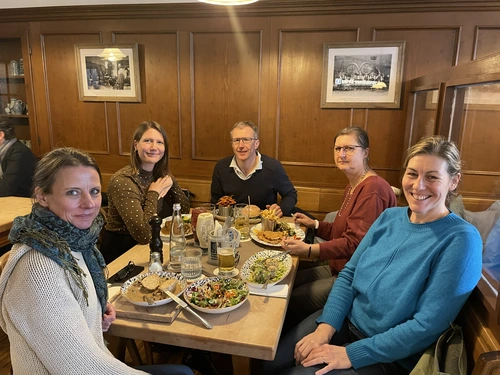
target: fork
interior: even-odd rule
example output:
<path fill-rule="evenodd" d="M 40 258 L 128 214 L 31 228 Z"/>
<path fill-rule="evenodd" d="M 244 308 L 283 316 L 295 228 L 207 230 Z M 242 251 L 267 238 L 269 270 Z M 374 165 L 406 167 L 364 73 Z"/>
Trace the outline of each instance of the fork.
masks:
<path fill-rule="evenodd" d="M 265 281 L 263 285 L 262 284 L 262 289 L 265 290 L 267 289 L 269 282 L 272 276 L 272 274 L 273 273 L 269 272 L 268 276 Z"/>

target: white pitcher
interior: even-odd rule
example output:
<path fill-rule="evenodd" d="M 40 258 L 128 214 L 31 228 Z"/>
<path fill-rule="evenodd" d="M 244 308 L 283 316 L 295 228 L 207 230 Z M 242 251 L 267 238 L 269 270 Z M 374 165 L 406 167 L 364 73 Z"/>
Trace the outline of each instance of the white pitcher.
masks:
<path fill-rule="evenodd" d="M 213 214 L 208 212 L 204 212 L 199 214 L 197 221 L 196 230 L 198 239 L 200 244 L 200 248 L 204 250 L 208 250 L 209 240 L 209 236 L 210 232 L 214 230 L 214 218 Z"/>

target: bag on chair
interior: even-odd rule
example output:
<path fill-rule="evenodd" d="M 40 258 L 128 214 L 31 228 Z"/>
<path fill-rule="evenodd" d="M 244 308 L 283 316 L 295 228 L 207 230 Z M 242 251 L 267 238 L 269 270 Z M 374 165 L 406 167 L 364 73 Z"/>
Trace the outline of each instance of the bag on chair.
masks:
<path fill-rule="evenodd" d="M 415 367 L 409 375 L 467 375 L 467 362 L 462 330 L 460 326 L 451 323 L 449 328 L 441 335 L 435 343 L 426 349 Z"/>

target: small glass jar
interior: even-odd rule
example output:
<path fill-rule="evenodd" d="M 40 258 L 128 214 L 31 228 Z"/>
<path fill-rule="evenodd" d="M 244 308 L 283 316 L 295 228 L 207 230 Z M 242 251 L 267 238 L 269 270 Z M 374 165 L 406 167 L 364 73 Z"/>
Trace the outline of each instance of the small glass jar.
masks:
<path fill-rule="evenodd" d="M 151 252 L 150 259 L 149 272 L 156 272 L 164 270 L 161 262 L 161 254 L 158 252 L 153 252 L 152 254 Z"/>

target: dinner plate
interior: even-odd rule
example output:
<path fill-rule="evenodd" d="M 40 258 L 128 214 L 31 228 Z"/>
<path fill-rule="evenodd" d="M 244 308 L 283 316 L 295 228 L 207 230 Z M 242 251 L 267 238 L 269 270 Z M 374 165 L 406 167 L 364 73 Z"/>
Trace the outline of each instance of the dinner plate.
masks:
<path fill-rule="evenodd" d="M 168 216 L 162 220 L 162 224 L 161 227 L 162 229 L 165 225 L 165 223 L 172 220 L 172 216 Z M 192 226 L 191 222 L 190 224 L 190 228 L 185 234 L 186 237 L 191 236 L 193 235 Z M 160 231 L 160 237 L 163 239 L 168 240 L 170 239 L 169 235 L 162 234 L 164 233 Z M 182 214 L 183 219 L 185 217 L 191 218 L 191 214 Z"/>
<path fill-rule="evenodd" d="M 189 285 L 184 292 L 184 300 L 193 308 L 202 312 L 210 314 L 220 314 L 232 311 L 243 305 L 248 298 L 249 292 L 248 285 L 244 281 L 236 279 L 225 278 L 217 277 L 211 277 L 204 279 L 200 280 Z M 208 308 L 199 306 L 193 302 L 191 302 L 191 297 L 194 292 L 202 292 L 205 290 L 209 289 L 211 285 L 216 283 L 222 283 L 223 285 L 226 283 L 238 283 L 240 290 L 245 291 L 246 295 L 238 304 L 231 306 L 220 308 Z"/>
<path fill-rule="evenodd" d="M 258 232 L 262 230 L 262 226 L 261 224 L 257 224 L 250 229 L 250 235 L 252 239 L 261 244 L 272 247 L 281 247 L 281 243 L 275 244 L 269 243 L 262 240 L 258 238 L 257 233 Z M 303 240 L 305 238 L 305 234 L 303 230 L 301 229 L 295 229 L 295 234 L 297 239 Z"/>
<path fill-rule="evenodd" d="M 282 251 L 274 250 L 265 250 L 254 254 L 245 262 L 241 269 L 240 274 L 242 279 L 250 286 L 256 288 L 261 288 L 264 283 L 258 283 L 254 281 L 250 281 L 252 274 L 252 266 L 257 260 L 261 259 L 265 259 L 278 254 L 284 254 Z M 274 278 L 268 283 L 268 287 L 272 286 L 280 282 L 287 277 L 292 267 L 292 257 L 288 254 L 281 257 L 277 257 L 280 262 L 280 268 L 282 274 L 276 278 Z"/>
<path fill-rule="evenodd" d="M 226 216 L 222 216 L 218 215 L 219 210 L 217 209 L 215 209 L 215 213 L 214 216 L 217 220 L 221 221 L 225 221 L 227 217 Z M 254 219 L 249 219 L 249 223 L 252 224 L 260 223 L 261 221 L 261 217 Z"/>
<path fill-rule="evenodd" d="M 126 299 L 131 303 L 135 305 L 148 307 L 164 305 L 172 301 L 172 299 L 168 297 L 167 298 L 155 301 L 152 305 L 149 304 L 145 301 L 140 301 L 127 298 L 127 293 L 128 289 L 132 287 L 135 282 L 143 279 L 148 276 L 152 275 L 154 273 L 165 279 L 177 279 L 179 283 L 175 289 L 175 293 L 178 297 L 183 293 L 186 287 L 187 283 L 184 277 L 180 274 L 170 272 L 162 271 L 156 272 L 150 272 L 138 275 L 126 281 L 122 286 L 120 290 L 122 296 Z"/>

